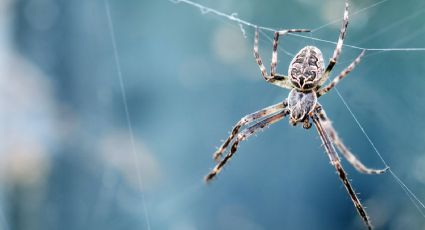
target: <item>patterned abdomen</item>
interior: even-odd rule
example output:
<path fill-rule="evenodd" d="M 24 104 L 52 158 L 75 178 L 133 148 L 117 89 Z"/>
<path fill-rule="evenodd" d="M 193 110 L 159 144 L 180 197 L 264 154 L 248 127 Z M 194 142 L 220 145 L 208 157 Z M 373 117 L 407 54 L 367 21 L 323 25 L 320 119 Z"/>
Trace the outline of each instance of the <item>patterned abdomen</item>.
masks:
<path fill-rule="evenodd" d="M 291 82 L 296 89 L 303 91 L 308 91 L 313 89 L 317 86 L 324 71 L 323 61 L 323 57 L 321 51 L 317 47 L 311 46 L 306 46 L 298 52 L 292 60 L 289 67 L 288 74 Z"/>

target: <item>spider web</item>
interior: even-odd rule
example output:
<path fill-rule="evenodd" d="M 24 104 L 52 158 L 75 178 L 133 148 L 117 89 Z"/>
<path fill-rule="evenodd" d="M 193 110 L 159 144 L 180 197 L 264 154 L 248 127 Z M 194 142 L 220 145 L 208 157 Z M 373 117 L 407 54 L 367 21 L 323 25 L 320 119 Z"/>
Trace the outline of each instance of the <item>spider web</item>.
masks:
<path fill-rule="evenodd" d="M 417 196 L 400 178 L 391 168 L 378 149 L 355 114 L 337 88 L 334 88 L 337 94 L 361 131 L 385 167 L 389 168 L 389 172 L 393 178 L 403 190 L 421 215 L 425 218 L 425 205 Z M 169 0 L 172 2 L 177 4 L 181 3 L 186 4 L 199 9 L 202 14 L 212 14 L 237 23 L 244 37 L 247 38 L 244 26 L 260 29 L 260 32 L 271 42 L 272 38 L 262 31 L 278 32 L 278 29 L 257 25 L 239 18 L 236 13 L 227 14 L 201 4 L 187 0 Z M 374 54 L 385 52 L 410 52 L 415 51 L 420 52 L 424 52 L 425 48 L 378 48 L 372 47 L 372 48 L 353 45 L 348 44 L 344 44 L 344 46 L 350 48 L 358 50 L 375 51 L 380 51 Z M 309 36 L 294 33 L 290 33 L 289 36 L 302 37 L 300 38 L 310 39 L 317 42 L 336 44 L 336 42 Z M 370 5 L 355 12 L 350 14 L 350 16 L 355 15 L 371 8 L 376 7 L 388 1 L 389 0 L 384 0 Z M 330 25 L 341 22 L 342 18 L 340 18 L 311 30 L 312 32 L 316 32 Z M 289 56 L 293 56 L 293 54 L 279 47 L 279 49 Z M 416 16 L 423 11 L 420 11 L 410 16 L 411 17 Z"/>
<path fill-rule="evenodd" d="M 127 101 L 127 96 L 123 75 L 122 73 L 120 60 L 117 47 L 113 22 L 111 15 L 110 8 L 108 0 L 104 0 L 105 10 L 107 17 L 111 40 L 113 48 L 115 64 L 120 87 L 121 93 L 128 131 L 130 137 L 131 149 L 132 157 L 134 161 L 134 167 L 136 168 L 138 185 L 141 196 L 141 203 L 143 207 L 144 212 L 144 216 L 146 223 L 146 229 L 151 230 L 151 226 L 150 222 L 149 213 L 146 203 L 144 191 L 144 186 L 140 163 L 140 155 L 136 152 L 136 147 L 132 122 Z"/>
<path fill-rule="evenodd" d="M 140 170 L 140 166 L 136 164 L 139 160 L 134 145 L 134 137 L 132 124 L 130 114 L 128 108 L 126 92 L 124 85 L 124 78 L 121 70 L 121 66 L 115 39 L 113 23 L 110 13 L 108 0 L 105 0 L 105 11 L 107 15 L 111 38 L 114 52 L 116 68 L 121 90 L 124 109 L 125 111 L 127 124 L 132 146 L 132 151 L 138 173 L 138 179 L 140 191 L 142 195 L 142 201 L 146 222 L 146 228 L 150 230 L 151 229 L 149 217 L 149 213 L 143 193 L 143 179 Z M 245 27 L 259 28 L 261 33 L 269 40 L 273 39 L 263 31 L 275 32 L 279 30 L 276 29 L 257 25 L 239 18 L 236 13 L 228 14 L 222 12 L 188 0 L 169 0 L 174 3 L 183 3 L 197 8 L 204 14 L 212 14 L 236 23 L 241 31 L 244 37 L 247 38 L 247 34 Z M 416 195 L 400 178 L 391 168 L 388 170 L 395 181 L 396 181 L 406 194 L 421 215 L 425 218 L 425 206 L 421 200 Z M 390 167 L 390 166 L 386 161 L 356 116 L 337 88 L 335 90 L 338 96 L 345 106 L 361 131 L 366 138 L 385 167 Z M 358 46 L 356 45 L 344 44 L 344 46 L 353 49 L 371 51 L 379 51 L 372 54 L 366 54 L 369 56 L 384 52 L 397 52 L 406 51 L 410 52 L 414 51 L 421 52 L 425 51 L 425 48 L 371 48 Z M 332 44 L 336 44 L 336 42 L 305 35 L 295 34 L 288 34 L 291 36 L 300 37 L 312 40 L 316 42 L 320 42 Z M 376 7 L 388 1 L 389 0 L 384 0 L 368 6 L 349 15 L 355 15 L 371 8 Z M 320 26 L 312 30 L 312 32 L 316 32 L 332 24 L 341 22 L 339 18 L 326 24 Z M 279 49 L 289 56 L 293 56 L 293 54 L 279 47 Z M 199 185 L 188 189 L 191 190 L 199 188 Z"/>

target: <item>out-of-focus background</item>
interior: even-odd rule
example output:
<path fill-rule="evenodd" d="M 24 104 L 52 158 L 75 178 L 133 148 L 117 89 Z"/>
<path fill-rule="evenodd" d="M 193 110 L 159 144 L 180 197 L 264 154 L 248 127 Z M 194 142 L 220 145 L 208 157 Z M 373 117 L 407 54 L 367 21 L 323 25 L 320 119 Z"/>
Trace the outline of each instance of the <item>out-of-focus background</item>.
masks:
<path fill-rule="evenodd" d="M 238 24 L 207 13 L 185 4 L 175 4 L 166 0 L 109 0 L 110 14 L 115 31 L 118 59 L 121 64 L 123 90 L 121 86 L 111 38 L 105 0 L 0 0 L 0 229 L 8 230 L 89 229 L 164 229 L 177 230 L 240 229 L 250 230 L 273 229 L 360 229 L 364 226 L 322 148 L 316 130 L 290 126 L 285 120 L 241 144 L 236 156 L 212 184 L 206 186 L 202 179 L 214 165 L 211 156 L 234 124 L 244 115 L 283 100 L 289 91 L 267 84 L 262 78 L 252 55 L 253 29 L 245 26 L 245 38 Z M 376 146 L 393 170 L 421 200 L 425 202 L 425 106 L 425 51 L 377 52 L 369 51 L 359 66 L 339 86 L 339 90 Z M 352 0 L 350 23 L 346 40 L 347 44 L 371 48 L 425 47 L 425 2 L 417 0 L 399 1 L 372 1 Z M 239 17 L 259 25 L 275 28 L 309 28 L 318 30 L 305 35 L 332 41 L 337 41 L 344 1 L 329 0 L 253 1 L 201 0 L 197 2 L 230 14 L 237 11 Z M 373 222 L 377 229 L 425 229 L 425 220 L 390 174 L 373 176 L 359 174 L 343 158 L 343 163 Z M 345 143 L 369 167 L 382 168 L 383 164 L 336 93 L 331 92 L 320 100 Z M 292 55 L 305 45 L 319 46 L 327 60 L 333 52 L 334 44 L 291 36 L 282 38 L 278 69 L 285 74 Z M 333 73 L 333 77 L 352 61 L 361 51 L 344 46 L 342 58 Z M 260 49 L 264 62 L 269 65 L 272 33 L 266 32 L 260 37 Z M 123 98 L 124 90 L 134 140 L 130 134 Z"/>

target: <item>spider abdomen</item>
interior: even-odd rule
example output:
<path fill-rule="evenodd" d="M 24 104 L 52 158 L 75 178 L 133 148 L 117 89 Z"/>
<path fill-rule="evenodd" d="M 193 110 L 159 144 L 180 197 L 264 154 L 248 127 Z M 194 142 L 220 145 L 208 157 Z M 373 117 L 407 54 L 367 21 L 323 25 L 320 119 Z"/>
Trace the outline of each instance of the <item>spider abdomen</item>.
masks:
<path fill-rule="evenodd" d="M 317 47 L 311 46 L 306 46 L 297 53 L 292 60 L 289 67 L 288 73 L 290 80 L 294 87 L 302 91 L 307 91 L 312 89 L 316 87 L 319 82 L 321 77 L 324 70 L 323 61 L 323 56 L 321 52 Z"/>
<path fill-rule="evenodd" d="M 299 91 L 295 89 L 292 89 L 289 94 L 288 99 L 288 106 L 290 113 L 291 119 L 291 123 L 296 123 L 302 121 L 306 116 L 310 112 L 314 109 L 317 102 L 317 97 L 314 91 L 306 92 Z"/>

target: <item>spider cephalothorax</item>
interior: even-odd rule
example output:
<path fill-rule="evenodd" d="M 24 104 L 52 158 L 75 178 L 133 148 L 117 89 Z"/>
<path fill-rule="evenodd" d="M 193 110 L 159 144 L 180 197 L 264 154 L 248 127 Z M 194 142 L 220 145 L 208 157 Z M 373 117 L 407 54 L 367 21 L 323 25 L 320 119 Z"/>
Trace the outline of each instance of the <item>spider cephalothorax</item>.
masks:
<path fill-rule="evenodd" d="M 321 51 L 317 48 L 313 46 L 307 46 L 302 49 L 295 55 L 290 64 L 288 72 L 289 77 L 292 84 L 295 88 L 301 91 L 309 91 L 315 88 L 319 83 L 321 78 L 324 71 L 323 61 L 323 57 Z"/>
<path fill-rule="evenodd" d="M 289 67 L 288 76 L 276 73 L 277 57 L 277 51 L 279 36 L 289 33 L 300 32 L 307 32 L 310 30 L 300 29 L 296 29 L 277 31 L 275 33 L 273 44 L 273 51 L 271 64 L 270 75 L 267 72 L 263 64 L 258 51 L 259 32 L 258 27 L 255 34 L 254 47 L 254 55 L 259 66 L 263 77 L 268 82 L 277 86 L 291 90 L 287 98 L 281 102 L 245 116 L 235 125 L 230 135 L 214 154 L 214 159 L 219 161 L 215 167 L 206 177 L 206 181 L 209 181 L 217 175 L 226 163 L 230 160 L 237 150 L 239 143 L 257 132 L 289 115 L 291 124 L 303 123 L 303 127 L 307 129 L 311 127 L 310 119 L 313 121 L 321 139 L 326 152 L 332 164 L 335 168 L 361 218 L 370 230 L 372 226 L 366 212 L 352 187 L 342 166 L 338 155 L 333 145 L 337 147 L 345 158 L 360 172 L 368 174 L 380 174 L 385 172 L 389 168 L 383 169 L 371 169 L 362 164 L 348 149 L 343 143 L 332 126 L 322 107 L 318 102 L 318 98 L 330 91 L 339 81 L 350 73 L 360 61 L 361 57 L 364 55 L 364 51 L 345 69 L 326 86 L 322 86 L 327 80 L 340 55 L 348 23 L 348 4 L 347 1 L 344 13 L 344 18 L 337 44 L 332 57 L 329 62 L 326 68 L 324 68 L 322 52 L 314 46 L 306 46 L 297 53 L 291 62 Z M 233 140 L 229 153 L 221 159 L 223 154 Z M 252 125 L 240 131 L 242 127 L 255 121 L 257 121 Z"/>

